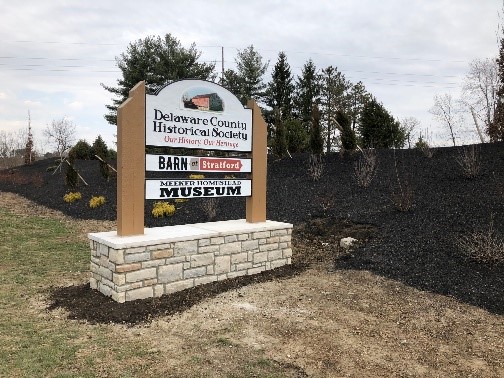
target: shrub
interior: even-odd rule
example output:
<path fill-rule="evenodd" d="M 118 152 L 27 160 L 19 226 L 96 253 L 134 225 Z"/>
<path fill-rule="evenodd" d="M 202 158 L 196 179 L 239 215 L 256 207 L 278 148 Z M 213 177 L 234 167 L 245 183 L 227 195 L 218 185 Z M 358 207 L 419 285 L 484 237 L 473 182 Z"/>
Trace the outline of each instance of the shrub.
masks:
<path fill-rule="evenodd" d="M 315 155 L 320 155 L 323 151 L 323 145 L 322 130 L 320 122 L 320 112 L 317 105 L 314 105 L 312 109 L 311 120 L 311 125 L 309 141 L 309 145 L 311 153 Z"/>
<path fill-rule="evenodd" d="M 152 213 L 153 216 L 157 218 L 157 217 L 172 216 L 175 212 L 176 210 L 174 205 L 164 201 L 159 201 L 161 202 L 155 202 L 153 206 Z"/>
<path fill-rule="evenodd" d="M 287 148 L 290 153 L 294 153 L 301 152 L 305 151 L 307 146 L 309 136 L 301 121 L 297 119 L 288 119 L 285 123 L 286 130 L 287 134 Z"/>
<path fill-rule="evenodd" d="M 189 179 L 198 180 L 204 179 L 206 177 L 202 174 L 190 174 L 189 177 Z"/>
<path fill-rule="evenodd" d="M 89 206 L 92 208 L 96 208 L 104 204 L 106 201 L 104 196 L 94 196 L 90 199 L 89 204 Z"/>
<path fill-rule="evenodd" d="M 66 194 L 65 194 L 63 198 L 65 202 L 70 203 L 72 203 L 83 198 L 80 192 L 71 192 Z"/>
<path fill-rule="evenodd" d="M 91 155 L 91 146 L 85 140 L 81 139 L 75 145 L 69 152 L 70 155 L 74 155 L 75 159 L 86 160 L 90 159 Z"/>
<path fill-rule="evenodd" d="M 356 135 L 354 131 L 351 127 L 350 121 L 347 115 L 340 111 L 337 111 L 336 116 L 336 120 L 341 128 L 340 131 L 341 145 L 344 150 L 352 151 L 356 149 L 357 145 Z"/>
<path fill-rule="evenodd" d="M 369 186 L 375 174 L 377 165 L 377 158 L 375 150 L 371 149 L 363 150 L 359 148 L 362 154 L 357 161 L 354 166 L 354 170 L 358 186 L 366 188 Z"/>
<path fill-rule="evenodd" d="M 100 157 L 100 158 L 104 160 L 107 158 L 108 152 L 108 148 L 106 144 L 100 135 L 98 135 L 98 136 L 93 143 L 91 151 L 92 157 L 93 159 L 97 158 L 93 155 L 96 155 Z"/>
<path fill-rule="evenodd" d="M 320 206 L 321 211 L 324 218 L 328 216 L 329 211 L 334 205 L 334 196 L 332 195 L 323 195 L 325 196 L 320 196 L 317 198 L 317 202 Z"/>
<path fill-rule="evenodd" d="M 504 263 L 504 240 L 496 235 L 494 228 L 494 214 L 491 214 L 488 229 L 483 231 L 476 231 L 460 237 L 456 242 L 458 246 L 464 254 L 473 259 L 482 262 L 494 264 L 495 263 Z"/>
<path fill-rule="evenodd" d="M 73 189 L 77 187 L 79 178 L 78 173 L 70 162 L 67 167 L 65 178 L 65 181 L 68 186 Z"/>
<path fill-rule="evenodd" d="M 274 155 L 280 158 L 286 155 L 288 147 L 287 143 L 286 126 L 284 122 L 282 122 L 280 115 L 280 111 L 278 108 L 274 110 L 275 116 L 275 132 L 273 140 L 272 148 Z"/>
<path fill-rule="evenodd" d="M 175 203 L 184 203 L 190 200 L 187 198 L 177 198 L 176 200 L 175 198 Z"/>
<path fill-rule="evenodd" d="M 110 160 L 116 160 L 117 158 L 117 151 L 113 150 L 114 149 L 110 149 L 108 150 L 108 154 L 107 158 Z"/>
<path fill-rule="evenodd" d="M 465 178 L 472 179 L 478 176 L 480 169 L 480 163 L 479 152 L 473 144 L 471 146 L 463 148 L 456 159 L 457 164 L 458 164 L 462 174 Z"/>
<path fill-rule="evenodd" d="M 322 155 L 318 154 L 310 154 L 308 164 L 308 173 L 311 178 L 313 181 L 317 181 L 321 178 L 323 171 L 324 165 L 322 157 Z"/>
<path fill-rule="evenodd" d="M 105 161 L 99 160 L 99 164 L 100 172 L 103 178 L 104 178 L 108 181 L 110 180 L 111 174 L 111 170 L 107 162 Z"/>
<path fill-rule="evenodd" d="M 391 192 L 391 196 L 390 198 L 396 209 L 402 212 L 407 212 L 412 208 L 414 200 L 414 194 L 412 188 L 406 180 L 401 180 L 398 169 L 397 164 L 397 160 L 394 149 L 394 165 L 396 181 L 396 189 L 392 185 Z"/>
<path fill-rule="evenodd" d="M 218 199 L 216 198 L 204 198 L 202 202 L 201 207 L 207 216 L 207 218 L 210 222 L 212 220 L 216 217 L 217 211 Z"/>

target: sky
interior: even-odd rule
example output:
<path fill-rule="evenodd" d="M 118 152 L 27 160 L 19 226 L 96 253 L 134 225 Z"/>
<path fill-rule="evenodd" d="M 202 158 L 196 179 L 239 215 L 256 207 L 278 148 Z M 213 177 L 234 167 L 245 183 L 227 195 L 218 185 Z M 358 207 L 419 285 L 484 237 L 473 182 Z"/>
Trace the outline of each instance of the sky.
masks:
<path fill-rule="evenodd" d="M 125 51 L 129 43 L 150 36 L 171 34 L 187 48 L 193 43 L 202 54 L 199 61 L 216 62 L 216 70 L 221 70 L 223 48 L 225 69 L 236 68 L 234 60 L 238 51 L 252 45 L 270 66 L 264 80 L 269 81 L 280 50 L 285 52 L 294 77 L 300 75 L 303 65 L 311 58 L 319 70 L 331 65 L 341 71 L 353 84 L 362 81 L 368 91 L 374 95 L 397 120 L 415 116 L 421 123 L 416 132 L 428 137 L 433 145 L 450 145 L 449 133 L 429 112 L 434 103 L 434 95 L 447 93 L 458 99 L 471 61 L 497 57 L 502 0 L 324 0 L 298 1 L 261 0 L 243 1 L 229 0 L 153 1 L 109 0 L 105 1 L 35 0 L 12 1 L 0 0 L 0 130 L 13 132 L 27 127 L 29 111 L 36 147 L 40 152 L 52 149 L 43 136 L 43 130 L 53 121 L 65 117 L 76 126 L 76 137 L 92 143 L 99 134 L 114 149 L 116 127 L 105 122 L 106 104 L 111 104 L 112 95 L 100 85 L 114 86 L 121 76 L 114 59 Z M 477 142 L 477 136 L 470 116 L 457 125 L 458 144 Z"/>

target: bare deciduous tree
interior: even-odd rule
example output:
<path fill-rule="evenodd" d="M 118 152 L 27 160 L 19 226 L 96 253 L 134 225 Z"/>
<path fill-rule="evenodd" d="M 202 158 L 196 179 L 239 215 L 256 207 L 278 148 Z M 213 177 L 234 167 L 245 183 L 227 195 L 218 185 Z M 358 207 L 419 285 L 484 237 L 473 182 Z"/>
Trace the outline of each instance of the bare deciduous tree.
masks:
<path fill-rule="evenodd" d="M 24 151 L 27 129 L 23 128 L 15 132 L 13 131 L 8 131 L 0 130 L 0 158 L 6 158 L 13 157 L 20 154 L 22 149 Z"/>
<path fill-rule="evenodd" d="M 454 146 L 456 145 L 455 139 L 454 128 L 459 120 L 458 112 L 456 108 L 456 105 L 451 95 L 446 93 L 442 95 L 436 94 L 434 97 L 434 106 L 430 110 L 431 114 L 441 123 L 449 129 L 452 141 Z"/>
<path fill-rule="evenodd" d="M 482 120 L 487 129 L 492 122 L 497 104 L 497 93 L 501 84 L 499 78 L 497 59 L 488 58 L 486 59 L 476 59 L 471 62 L 469 66 L 469 70 L 466 76 L 462 94 L 462 104 L 469 108 L 480 138 L 482 134 L 478 124 L 478 119 Z"/>
<path fill-rule="evenodd" d="M 411 139 L 413 139 L 414 131 L 416 129 L 420 126 L 420 122 L 417 118 L 413 117 L 405 117 L 400 123 L 405 133 L 406 139 L 408 143 L 408 148 L 411 148 Z"/>
<path fill-rule="evenodd" d="M 53 120 L 50 125 L 48 125 L 44 131 L 44 135 L 47 139 L 50 145 L 52 145 L 57 151 L 61 160 L 65 152 L 69 150 L 72 144 L 75 140 L 76 128 L 74 124 L 69 120 L 65 117 L 58 120 Z"/>

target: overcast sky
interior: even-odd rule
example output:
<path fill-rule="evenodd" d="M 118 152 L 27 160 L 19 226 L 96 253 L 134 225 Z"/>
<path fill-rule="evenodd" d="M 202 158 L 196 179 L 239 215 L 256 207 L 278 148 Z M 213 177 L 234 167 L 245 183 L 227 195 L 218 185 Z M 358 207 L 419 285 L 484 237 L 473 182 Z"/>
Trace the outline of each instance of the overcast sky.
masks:
<path fill-rule="evenodd" d="M 115 57 L 126 50 L 129 42 L 148 36 L 170 33 L 188 48 L 193 41 L 202 53 L 201 61 L 216 61 L 217 70 L 221 68 L 221 47 L 224 47 L 224 68 L 235 68 L 234 59 L 238 51 L 252 44 L 270 66 L 265 82 L 271 79 L 271 71 L 281 50 L 285 52 L 294 75 L 298 75 L 305 62 L 311 58 L 319 69 L 334 65 L 353 83 L 360 81 L 399 121 L 405 117 L 416 117 L 421 123 L 420 130 L 430 133 L 435 144 L 450 144 L 448 134 L 432 117 L 429 111 L 433 104 L 433 95 L 449 93 L 458 98 L 469 63 L 474 60 L 495 57 L 498 51 L 497 40 L 502 0 L 328 0 L 294 1 L 262 0 L 242 1 L 230 0 L 152 1 L 109 0 L 105 1 L 27 0 L 16 1 L 0 0 L 0 47 L 0 130 L 17 130 L 27 126 L 29 110 L 37 147 L 47 149 L 42 143 L 42 130 L 53 120 L 67 116 L 77 126 L 77 137 L 92 143 L 99 133 L 112 148 L 116 128 L 104 121 L 105 105 L 111 103 L 111 94 L 101 87 L 100 83 L 114 86 L 120 74 L 115 64 Z M 471 121 L 469 117 L 459 130 L 460 142 L 476 141 Z"/>

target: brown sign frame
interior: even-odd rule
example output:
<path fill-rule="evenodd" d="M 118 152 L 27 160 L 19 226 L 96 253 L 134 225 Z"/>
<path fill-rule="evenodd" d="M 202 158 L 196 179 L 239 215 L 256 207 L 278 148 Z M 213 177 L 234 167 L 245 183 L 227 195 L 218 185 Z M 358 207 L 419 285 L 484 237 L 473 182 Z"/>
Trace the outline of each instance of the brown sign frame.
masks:
<path fill-rule="evenodd" d="M 119 106 L 117 121 L 118 132 L 117 189 L 117 232 L 119 236 L 139 235 L 144 234 L 145 194 L 145 135 L 146 93 L 145 82 L 141 81 L 130 90 L 128 99 Z M 252 182 L 252 195 L 246 198 L 246 221 L 250 223 L 266 222 L 266 187 L 267 165 L 267 126 L 262 116 L 260 108 L 254 100 L 247 101 L 247 107 L 252 110 L 252 172 L 248 175 Z"/>

